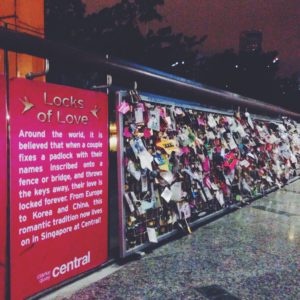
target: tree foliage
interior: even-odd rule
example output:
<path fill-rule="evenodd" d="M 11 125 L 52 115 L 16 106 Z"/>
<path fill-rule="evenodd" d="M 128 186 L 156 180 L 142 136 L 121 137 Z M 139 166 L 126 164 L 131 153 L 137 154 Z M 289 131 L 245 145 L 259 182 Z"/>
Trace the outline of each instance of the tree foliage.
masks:
<path fill-rule="evenodd" d="M 156 31 L 148 28 L 151 21 L 162 21 L 163 17 L 158 8 L 164 4 L 164 0 L 121 0 L 115 5 L 90 15 L 85 15 L 85 5 L 79 0 L 45 0 L 46 13 L 45 24 L 47 38 L 69 44 L 101 54 L 128 60 L 191 79 L 216 87 L 250 97 L 289 107 L 289 108 L 299 110 L 298 99 L 300 99 L 298 78 L 279 78 L 277 74 L 279 67 L 278 55 L 277 51 L 246 53 L 235 53 L 232 49 L 207 57 L 202 57 L 199 50 L 208 37 L 204 34 L 200 37 L 186 35 L 182 33 L 174 33 L 171 26 L 160 28 Z M 61 67 L 53 64 L 50 79 L 70 84 L 77 84 L 82 86 L 82 82 L 88 85 L 94 79 L 99 81 L 99 74 L 91 76 L 91 74 L 68 73 Z"/>
<path fill-rule="evenodd" d="M 85 5 L 79 0 L 45 0 L 45 34 L 48 39 L 64 42 L 68 43 L 77 44 L 79 33 L 83 31 L 84 23 Z"/>
<path fill-rule="evenodd" d="M 261 100 L 278 105 L 285 106 L 291 109 L 299 110 L 299 104 L 300 95 L 296 78 L 282 78 L 278 76 L 278 72 L 280 64 L 277 51 L 246 53 L 236 53 L 231 49 L 207 58 L 204 61 L 199 67 L 199 71 L 195 79 L 209 85 L 233 92 L 245 96 Z"/>
<path fill-rule="evenodd" d="M 51 39 L 64 42 L 78 46 L 103 55 L 108 54 L 112 56 L 136 62 L 167 71 L 173 71 L 178 72 L 182 75 L 187 75 L 190 66 L 192 66 L 198 54 L 198 47 L 205 41 L 206 35 L 200 38 L 187 36 L 181 33 L 174 33 L 171 27 L 162 28 L 156 31 L 150 29 L 144 34 L 142 30 L 143 24 L 148 24 L 152 21 L 161 21 L 163 18 L 157 9 L 164 4 L 164 0 L 122 0 L 115 5 L 90 15 L 85 15 L 85 8 L 80 0 L 46 0 L 46 36 Z M 176 61 L 185 62 L 184 67 L 172 69 L 171 66 Z"/>

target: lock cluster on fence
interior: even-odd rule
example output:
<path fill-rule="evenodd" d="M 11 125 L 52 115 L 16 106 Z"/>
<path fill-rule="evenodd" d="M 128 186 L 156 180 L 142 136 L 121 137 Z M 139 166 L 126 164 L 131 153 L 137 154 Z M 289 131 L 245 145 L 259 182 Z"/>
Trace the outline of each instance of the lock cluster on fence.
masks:
<path fill-rule="evenodd" d="M 124 193 L 126 250 L 133 249 L 138 246 L 149 242 L 157 242 L 159 237 L 177 229 L 190 233 L 190 224 L 205 216 L 233 205 L 246 203 L 272 189 L 281 187 L 298 174 L 300 154 L 300 129 L 297 123 L 288 119 L 274 121 L 254 118 L 247 112 L 237 112 L 231 115 L 211 113 L 179 106 L 149 102 L 128 95 L 123 98 L 117 109 L 122 116 L 123 142 Z"/>

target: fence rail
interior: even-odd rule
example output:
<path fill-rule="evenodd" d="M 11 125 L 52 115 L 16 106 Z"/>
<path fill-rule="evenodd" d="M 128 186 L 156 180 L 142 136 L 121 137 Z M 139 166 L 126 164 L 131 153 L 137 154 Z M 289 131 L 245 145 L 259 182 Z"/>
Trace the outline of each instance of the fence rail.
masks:
<path fill-rule="evenodd" d="M 168 96 L 179 97 L 200 102 L 205 105 L 238 108 L 236 107 L 246 108 L 255 112 L 262 112 L 269 115 L 284 115 L 295 119 L 300 120 L 300 114 L 287 109 L 233 93 L 214 88 L 209 87 L 205 85 L 150 68 L 135 64 L 116 59 L 107 59 L 103 56 L 90 52 L 82 50 L 63 44 L 27 34 L 0 27 L 0 48 L 57 61 L 64 65 L 69 65 L 78 67 L 89 70 L 106 72 L 114 76 L 128 78 L 142 83 L 143 87 L 147 87 L 146 91 L 165 95 L 168 90 Z"/>

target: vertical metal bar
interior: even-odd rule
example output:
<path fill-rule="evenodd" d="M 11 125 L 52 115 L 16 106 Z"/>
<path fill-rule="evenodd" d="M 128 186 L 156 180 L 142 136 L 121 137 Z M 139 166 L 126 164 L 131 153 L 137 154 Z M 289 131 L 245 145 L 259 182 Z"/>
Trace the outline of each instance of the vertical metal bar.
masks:
<path fill-rule="evenodd" d="M 118 164 L 118 199 L 119 221 L 119 233 L 120 257 L 125 257 L 126 253 L 126 245 L 125 234 L 124 229 L 125 231 L 124 208 L 123 200 L 124 194 L 124 186 L 125 182 L 124 178 L 123 153 L 123 117 L 116 108 L 116 113 L 118 140 L 117 142 L 118 144 L 117 160 Z M 123 92 L 118 92 L 117 95 L 116 104 L 119 105 L 122 100 Z"/>
<path fill-rule="evenodd" d="M 109 115 L 110 107 L 109 94 L 107 89 L 108 105 L 108 112 L 107 110 L 108 118 L 108 122 L 106 130 L 107 130 L 108 142 L 107 149 L 108 157 L 107 155 L 108 163 L 108 170 L 107 177 L 108 175 L 107 190 L 107 198 L 108 196 L 107 203 L 107 233 L 106 231 L 107 237 L 107 246 L 108 260 L 111 259 L 111 243 L 112 237 L 110 233 L 111 223 L 112 225 L 111 203 L 112 202 L 108 200 L 115 198 L 112 196 L 113 192 L 110 188 L 110 184 L 111 172 L 110 165 L 112 161 L 111 162 L 110 142 L 110 113 Z"/>
<path fill-rule="evenodd" d="M 6 94 L 5 92 L 6 98 L 6 145 L 7 143 L 6 152 L 6 161 L 7 159 L 6 168 L 7 166 L 6 174 L 7 178 L 6 179 L 7 188 L 6 207 L 7 205 L 6 214 L 6 260 L 5 264 L 6 276 L 6 289 L 5 293 L 6 295 L 6 299 L 10 299 L 10 135 L 9 112 L 10 103 L 9 76 L 9 61 L 8 50 L 4 48 L 4 71 L 6 90 Z M 8 23 L 4 23 L 4 27 L 7 28 Z"/>

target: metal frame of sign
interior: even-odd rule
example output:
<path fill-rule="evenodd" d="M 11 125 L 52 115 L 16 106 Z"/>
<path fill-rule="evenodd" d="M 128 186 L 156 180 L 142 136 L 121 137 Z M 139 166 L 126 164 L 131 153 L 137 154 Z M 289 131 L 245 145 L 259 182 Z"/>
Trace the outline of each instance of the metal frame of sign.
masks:
<path fill-rule="evenodd" d="M 21 105 L 18 100 L 20 91 L 30 98 L 27 91 L 33 91 L 39 95 L 44 91 L 49 95 L 73 95 L 84 98 L 85 93 L 88 93 L 87 99 L 95 102 L 86 101 L 84 106 L 86 115 L 90 112 L 94 119 L 89 121 L 89 127 L 78 124 L 77 133 L 80 130 L 94 133 L 88 137 L 94 142 L 99 142 L 100 138 L 103 145 L 95 147 L 96 151 L 103 151 L 103 163 L 98 164 L 103 167 L 103 175 L 99 175 L 104 182 L 96 184 L 91 190 L 101 189 L 103 194 L 101 194 L 104 200 L 100 205 L 103 210 L 100 214 L 103 222 L 96 226 L 90 226 L 88 228 L 77 226 L 77 232 L 71 238 L 70 236 L 61 241 L 57 239 L 54 241 L 49 239 L 47 245 L 30 247 L 30 251 L 36 251 L 32 257 L 28 256 L 30 252 L 26 252 L 27 258 L 19 254 L 20 245 L 16 234 L 10 234 L 10 251 L 6 254 L 11 256 L 10 265 L 10 275 L 11 289 L 15 294 L 11 293 L 11 298 L 21 298 L 39 294 L 55 289 L 59 285 L 69 282 L 102 266 L 107 263 L 109 259 L 108 254 L 108 184 L 108 134 L 108 102 L 107 95 L 103 93 L 100 96 L 100 93 L 66 86 L 27 81 L 24 79 L 14 79 L 10 81 L 11 100 L 17 99 L 13 105 Z M 24 127 L 29 130 L 35 130 L 40 125 L 35 122 L 31 122 L 32 115 L 27 117 L 26 123 L 20 122 L 19 115 L 25 118 L 19 109 L 24 107 L 19 107 L 13 110 L 15 106 L 11 108 L 10 115 L 11 124 L 10 131 L 11 158 L 17 156 L 19 148 L 15 147 L 19 129 Z M 65 264 L 64 261 L 68 262 L 78 257 L 77 252 L 85 254 L 87 263 L 83 264 L 81 269 L 77 268 L 71 268 L 72 274 L 62 273 L 55 276 L 51 273 L 53 269 Z M 18 286 L 18 282 L 22 282 L 21 278 L 22 274 L 19 269 L 31 263 L 34 256 L 36 262 L 40 253 L 41 253 L 39 261 L 45 263 L 45 266 L 39 263 L 35 266 L 41 269 L 42 274 L 39 269 L 32 269 L 26 281 L 27 285 L 25 290 L 23 285 Z M 11 208 L 10 218 L 8 218 L 13 226 L 18 226 L 18 222 L 13 222 L 18 216 L 18 211 L 14 204 Z M 42 111 L 46 102 L 42 102 L 43 97 L 38 97 L 34 100 L 35 107 L 39 107 L 39 111 L 35 111 L 35 113 Z M 58 252 L 62 257 L 48 255 L 46 261 L 42 253 L 55 252 L 58 247 L 63 244 L 63 251 Z M 44 270 L 47 270 L 49 284 L 38 281 L 38 276 L 45 273 Z M 68 126 L 62 127 L 62 124 L 58 129 L 65 134 L 73 129 Z M 12 194 L 13 189 L 11 189 L 10 198 L 10 203 L 18 203 L 12 199 L 18 199 L 18 194 Z M 49 133 L 52 128 L 52 124 L 45 124 L 42 128 Z M 13 186 L 17 186 L 15 181 L 11 178 L 17 178 L 11 174 L 9 180 Z M 88 242 L 81 244 L 77 244 L 83 237 L 88 238 Z M 76 105 L 70 113 L 81 116 L 81 112 L 74 111 Z M 43 173 L 50 172 L 47 164 Z M 79 170 L 83 170 L 83 160 L 82 159 Z M 15 227 L 10 226 L 11 232 L 19 232 L 11 229 Z M 95 158 L 93 161 L 99 162 L 100 158 Z M 69 223 L 71 228 L 74 228 L 74 223 Z M 88 221 L 90 220 L 82 217 L 82 221 Z M 96 213 L 95 217 L 99 218 L 99 212 Z M 94 107 L 98 109 L 93 115 Z M 52 210 L 57 212 L 57 206 Z M 97 114 L 101 110 L 101 117 Z M 93 199 L 89 198 L 90 204 Z M 79 230 L 84 228 L 85 232 Z M 65 90 L 60 94 L 61 89 Z M 100 104 L 101 99 L 104 105 Z M 51 113 L 54 109 L 51 106 Z M 64 277 L 59 275 L 67 274 Z M 70 106 L 65 106 L 67 110 Z M 55 124 L 58 124 L 57 118 Z M 55 110 L 59 111 L 60 107 Z M 27 286 L 31 287 L 30 291 Z M 97 163 L 97 171 L 99 169 Z M 18 169 L 15 166 L 14 170 Z"/>
<path fill-rule="evenodd" d="M 0 239 L 1 243 L 0 248 L 0 264 L 1 262 L 0 271 L 0 300 L 6 299 L 8 295 L 8 277 L 9 267 L 8 269 L 9 256 L 7 255 L 8 251 L 8 241 L 9 233 L 7 225 L 9 221 L 8 214 L 8 209 L 9 181 L 7 180 L 9 173 L 7 166 L 9 162 L 8 155 L 8 134 L 7 111 L 8 99 L 7 82 L 5 76 L 1 74 L 0 77 L 0 105 L 1 103 L 0 112 L 1 124 L 0 129 L 1 141 L 1 147 L 2 153 L 0 161 L 1 171 L 0 178 L 1 176 L 0 199 Z"/>
<path fill-rule="evenodd" d="M 141 254 L 142 250 L 149 248 L 153 244 L 149 242 L 142 244 L 127 250 L 126 248 L 125 223 L 124 192 L 125 179 L 124 178 L 124 161 L 123 115 L 116 110 L 116 115 L 118 138 L 118 151 L 117 155 L 118 165 L 118 197 L 119 219 L 119 243 L 120 247 L 119 251 L 121 259 L 134 254 Z M 197 103 L 179 99 L 169 98 L 157 95 L 146 93 L 140 93 L 141 99 L 146 102 L 157 103 L 167 105 L 175 105 L 179 107 L 205 112 L 216 113 L 223 115 L 231 116 L 234 114 L 234 110 L 222 110 L 214 108 L 210 108 Z M 237 203 L 200 218 L 194 221 L 189 224 L 191 228 L 195 228 L 212 221 L 241 207 L 242 203 Z M 178 229 L 173 229 L 173 230 L 157 237 L 158 244 L 178 234 Z M 252 118 L 258 120 L 281 123 L 282 121 L 278 118 L 271 118 L 255 114 L 251 114 Z M 116 107 L 120 104 L 123 98 L 127 93 L 127 91 L 116 91 Z M 246 202 L 255 200 L 263 196 L 262 194 L 258 194 L 253 199 L 245 198 Z M 273 187 L 267 190 L 266 189 L 266 194 L 270 193 L 278 189 L 278 187 Z M 298 175 L 289 181 L 290 183 L 300 178 Z"/>

